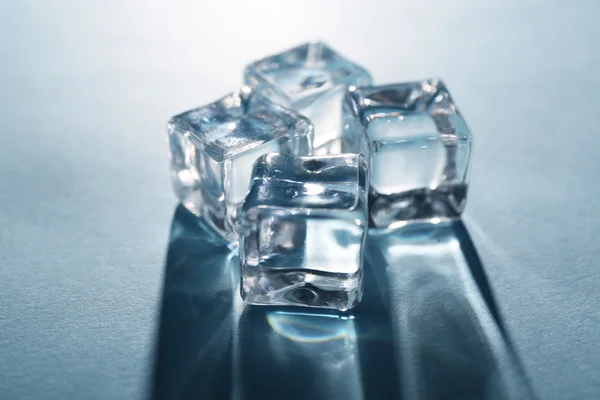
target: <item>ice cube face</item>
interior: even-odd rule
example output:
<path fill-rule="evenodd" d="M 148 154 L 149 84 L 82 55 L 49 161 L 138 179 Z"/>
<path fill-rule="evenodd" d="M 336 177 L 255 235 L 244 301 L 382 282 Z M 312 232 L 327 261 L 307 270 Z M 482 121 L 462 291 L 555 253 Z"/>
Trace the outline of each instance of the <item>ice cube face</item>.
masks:
<path fill-rule="evenodd" d="M 233 243 L 237 242 L 237 224 L 242 203 L 249 187 L 252 166 L 260 155 L 270 152 L 292 153 L 302 155 L 312 154 L 312 126 L 308 120 L 292 110 L 276 104 L 257 94 L 246 86 L 237 92 L 232 93 L 211 104 L 185 112 L 172 118 L 168 126 L 172 178 L 175 191 L 182 204 L 193 213 L 201 217 L 222 236 Z"/>
<path fill-rule="evenodd" d="M 370 85 L 372 81 L 370 74 L 363 68 L 344 58 L 322 42 L 305 44 L 255 62 L 247 66 L 245 72 L 245 83 L 272 100 L 294 109 L 312 121 L 315 129 L 314 142 L 315 154 L 338 154 L 341 150 L 342 118 L 342 100 L 349 86 L 357 86 Z"/>
<path fill-rule="evenodd" d="M 471 150 L 471 133 L 443 83 L 435 78 L 422 81 L 351 89 L 344 100 L 344 123 L 343 150 L 369 155 L 370 169 L 370 226 L 380 228 L 399 227 L 409 222 L 450 220 L 460 216 L 465 207 L 467 188 L 467 174 Z"/>
<path fill-rule="evenodd" d="M 338 309 L 343 311 L 354 307 L 362 298 L 362 277 L 363 249 L 368 223 L 367 202 L 368 198 L 367 165 L 365 156 L 353 154 L 302 157 L 286 154 L 271 154 L 260 156 L 254 167 L 251 188 L 242 210 L 243 232 L 240 241 L 240 254 L 242 273 L 241 293 L 243 298 L 251 304 L 274 305 L 292 305 Z"/>

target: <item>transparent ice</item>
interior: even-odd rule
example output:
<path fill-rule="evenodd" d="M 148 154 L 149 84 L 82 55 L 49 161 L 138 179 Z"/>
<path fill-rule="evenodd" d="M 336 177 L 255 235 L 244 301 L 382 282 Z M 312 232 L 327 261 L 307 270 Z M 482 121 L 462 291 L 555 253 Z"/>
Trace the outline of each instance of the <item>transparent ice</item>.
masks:
<path fill-rule="evenodd" d="M 422 81 L 371 87 L 351 88 L 344 101 L 344 123 L 343 150 L 370 155 L 370 226 L 383 228 L 399 226 L 409 222 L 450 220 L 459 217 L 465 207 L 467 188 L 467 174 L 471 150 L 471 133 L 443 83 L 435 78 Z"/>
<path fill-rule="evenodd" d="M 261 155 L 272 151 L 304 155 L 311 154 L 312 127 L 309 121 L 292 110 L 282 107 L 255 93 L 247 86 L 211 104 L 185 112 L 172 118 L 168 125 L 168 136 L 170 149 L 171 169 L 175 192 L 183 205 L 189 210 L 202 218 L 221 235 L 232 242 L 237 240 L 237 223 L 241 205 L 248 190 L 253 162 Z"/>
<path fill-rule="evenodd" d="M 371 85 L 372 78 L 365 69 L 344 58 L 322 42 L 305 44 L 255 62 L 247 66 L 245 72 L 245 82 L 270 99 L 294 109 L 311 120 L 315 128 L 314 145 L 316 154 L 337 154 L 341 150 L 342 118 L 342 99 L 349 86 Z"/>
<path fill-rule="evenodd" d="M 259 157 L 254 167 L 251 189 L 243 208 L 243 236 L 240 241 L 240 256 L 242 264 L 242 296 L 248 303 L 275 305 L 297 305 L 345 310 L 353 307 L 360 301 L 362 294 L 362 280 L 363 246 L 368 225 L 366 160 L 363 156 L 349 154 L 334 156 L 299 157 L 287 154 L 272 154 Z"/>

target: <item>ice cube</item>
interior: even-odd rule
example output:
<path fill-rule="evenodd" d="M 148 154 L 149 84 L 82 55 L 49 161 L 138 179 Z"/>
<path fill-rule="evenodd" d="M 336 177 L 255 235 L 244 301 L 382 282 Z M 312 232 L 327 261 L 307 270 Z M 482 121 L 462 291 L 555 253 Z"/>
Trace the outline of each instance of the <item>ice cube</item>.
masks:
<path fill-rule="evenodd" d="M 208 224 L 224 237 L 235 243 L 237 239 L 237 225 L 239 211 L 249 187 L 252 165 L 260 155 L 270 152 L 292 153 L 302 155 L 311 154 L 312 126 L 308 120 L 294 111 L 273 103 L 264 97 L 255 93 L 247 86 L 213 103 L 183 113 L 172 118 L 168 125 L 172 177 L 175 191 L 182 204 L 190 211 L 206 220 Z"/>
<path fill-rule="evenodd" d="M 370 87 L 351 88 L 344 101 L 344 120 L 343 151 L 360 153 L 370 156 L 370 225 L 379 228 L 393 227 L 416 221 L 427 221 L 436 222 L 458 218 L 464 210 L 468 183 L 467 174 L 471 150 L 472 136 L 464 120 L 443 83 L 435 78 L 422 81 Z"/>
<path fill-rule="evenodd" d="M 353 307 L 360 301 L 362 294 L 362 281 L 363 247 L 368 226 L 367 197 L 368 189 L 366 159 L 360 155 L 352 154 L 304 157 L 273 153 L 259 157 L 254 167 L 251 188 L 242 211 L 243 231 L 240 243 L 240 255 L 242 266 L 242 296 L 251 304 L 290 305 L 331 308 L 345 310 Z"/>
<path fill-rule="evenodd" d="M 315 128 L 314 142 L 315 154 L 338 154 L 341 150 L 342 118 L 342 100 L 349 86 L 371 85 L 371 75 L 362 67 L 346 59 L 322 42 L 315 42 L 305 44 L 265 58 L 248 65 L 245 71 L 245 82 L 270 99 L 294 109 L 311 120 Z"/>

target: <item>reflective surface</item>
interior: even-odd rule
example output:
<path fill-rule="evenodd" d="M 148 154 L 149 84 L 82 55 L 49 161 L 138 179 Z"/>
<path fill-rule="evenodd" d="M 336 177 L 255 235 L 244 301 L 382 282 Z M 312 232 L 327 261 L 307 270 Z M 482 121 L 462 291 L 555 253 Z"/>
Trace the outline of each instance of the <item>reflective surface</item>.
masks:
<path fill-rule="evenodd" d="M 600 81 L 598 1 L 586 0 L 567 2 L 537 0 L 397 2 L 340 0 L 293 2 L 266 0 L 230 3 L 178 0 L 171 2 L 145 1 L 7 0 L 0 2 L 0 88 L 0 392 L 1 399 L 145 399 L 153 370 L 170 225 L 176 203 L 170 181 L 164 123 L 172 116 L 197 104 L 206 104 L 242 85 L 242 70 L 248 62 L 320 36 L 336 50 L 370 69 L 377 84 L 442 77 L 476 135 L 468 205 L 463 217 L 482 260 L 506 325 L 537 394 L 543 400 L 600 399 L 600 314 L 597 307 L 600 290 L 597 201 L 600 191 L 596 182 L 600 169 L 598 124 Z M 373 360 L 386 360 L 387 352 L 374 352 Z"/>
<path fill-rule="evenodd" d="M 415 225 L 396 231 L 369 236 L 366 250 L 364 302 L 348 314 L 301 308 L 284 308 L 243 305 L 239 297 L 238 260 L 181 206 L 175 213 L 165 271 L 165 283 L 156 352 L 152 397 L 158 399 L 213 398 L 262 399 L 328 399 L 337 398 L 360 399 L 535 399 L 528 380 L 503 325 L 478 254 L 462 222 L 445 225 Z"/>
<path fill-rule="evenodd" d="M 521 399 L 534 398 L 525 373 L 506 333 L 482 264 L 468 232 L 460 220 L 447 225 L 412 225 L 391 233 L 370 237 L 368 256 L 372 270 L 385 269 L 385 275 L 375 274 L 378 286 L 386 299 L 393 333 L 394 352 L 399 369 L 401 398 L 414 399 Z"/>

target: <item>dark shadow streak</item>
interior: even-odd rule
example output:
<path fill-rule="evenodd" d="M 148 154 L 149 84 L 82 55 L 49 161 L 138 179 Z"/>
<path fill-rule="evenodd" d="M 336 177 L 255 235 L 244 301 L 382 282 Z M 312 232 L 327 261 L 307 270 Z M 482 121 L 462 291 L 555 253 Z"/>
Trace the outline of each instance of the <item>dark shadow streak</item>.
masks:
<path fill-rule="evenodd" d="M 345 314 L 305 308 L 234 306 L 239 300 L 238 258 L 232 256 L 225 243 L 180 206 L 173 220 L 165 270 L 164 284 L 151 399 L 377 399 L 533 399 L 532 391 L 506 333 L 480 258 L 462 221 L 447 225 L 414 225 L 390 233 L 373 235 L 368 238 L 365 253 L 364 298 L 354 311 Z"/>
<path fill-rule="evenodd" d="M 154 370 L 151 398 L 156 400 L 163 399 L 225 399 L 230 397 L 232 385 L 232 320 L 234 291 L 237 283 L 232 283 L 230 271 L 231 261 L 230 251 L 221 239 L 180 205 L 176 210 L 172 224 L 164 274 L 164 283 Z"/>
<path fill-rule="evenodd" d="M 503 321 L 502 315 L 496 301 L 480 257 L 473 241 L 462 219 L 452 224 L 452 228 L 456 237 L 460 244 L 461 249 L 471 273 L 492 316 L 495 320 L 502 335 L 506 343 L 507 350 L 516 370 L 520 373 L 523 382 L 524 390 L 523 398 L 532 399 L 536 399 L 537 397 L 529 380 L 528 374 L 524 367 Z"/>
<path fill-rule="evenodd" d="M 392 232 L 373 235 L 368 238 L 365 271 L 371 270 L 382 298 L 389 312 L 393 335 L 389 349 L 393 353 L 398 374 L 397 384 L 400 394 L 397 398 L 414 399 L 535 399 L 534 395 L 520 362 L 506 333 L 479 255 L 462 221 L 437 225 L 411 225 Z"/>
<path fill-rule="evenodd" d="M 490 285 L 482 263 L 471 237 L 462 221 L 458 221 L 450 225 L 459 243 L 462 252 L 473 278 L 477 284 L 479 290 L 491 313 L 503 334 L 507 336 L 505 331 L 504 324 L 502 319 Z"/>
<path fill-rule="evenodd" d="M 362 399 L 358 350 L 354 320 L 349 316 L 323 311 L 294 308 L 272 307 L 247 307 L 240 321 L 240 345 L 241 385 L 244 399 L 324 399 Z"/>

